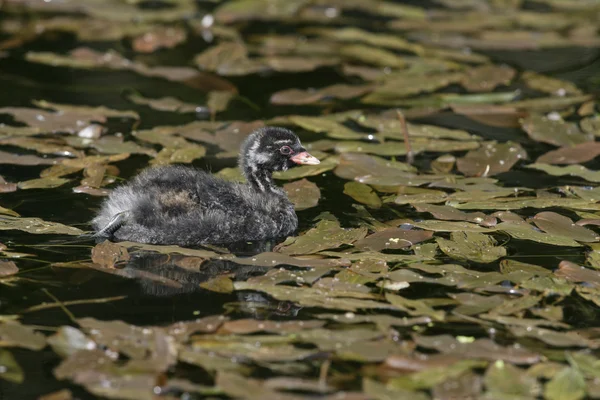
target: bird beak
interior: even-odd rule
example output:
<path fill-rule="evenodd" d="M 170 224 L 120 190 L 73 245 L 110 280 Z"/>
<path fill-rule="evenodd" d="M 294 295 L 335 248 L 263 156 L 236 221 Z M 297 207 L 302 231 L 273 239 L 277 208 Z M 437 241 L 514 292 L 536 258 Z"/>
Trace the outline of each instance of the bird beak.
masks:
<path fill-rule="evenodd" d="M 304 165 L 315 165 L 320 164 L 320 161 L 315 157 L 309 154 L 309 153 L 305 151 L 294 155 L 290 158 L 290 160 L 297 164 Z"/>

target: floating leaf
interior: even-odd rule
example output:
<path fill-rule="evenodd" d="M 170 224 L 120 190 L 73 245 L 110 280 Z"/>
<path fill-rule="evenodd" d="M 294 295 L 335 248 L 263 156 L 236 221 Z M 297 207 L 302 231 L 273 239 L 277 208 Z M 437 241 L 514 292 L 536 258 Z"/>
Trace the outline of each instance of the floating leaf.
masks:
<path fill-rule="evenodd" d="M 373 208 L 378 208 L 382 206 L 382 202 L 378 195 L 372 188 L 367 185 L 357 182 L 347 182 L 344 186 L 344 193 L 351 197 L 358 202 L 366 205 Z"/>
<path fill-rule="evenodd" d="M 580 95 L 583 93 L 572 83 L 530 71 L 526 71 L 520 76 L 527 86 L 538 91 L 560 96 L 571 95 Z"/>
<path fill-rule="evenodd" d="M 91 350 L 96 348 L 97 344 L 89 338 L 80 330 L 70 326 L 63 326 L 53 335 L 47 339 L 48 343 L 53 349 L 57 353 L 61 356 L 64 357 L 70 356 L 80 350 Z"/>
<path fill-rule="evenodd" d="M 13 183 L 6 182 L 2 176 L 0 176 L 0 193 L 6 193 L 13 192 L 17 190 L 17 184 Z"/>
<path fill-rule="evenodd" d="M 351 298 L 338 298 L 332 297 L 326 292 L 320 289 L 289 287 L 291 286 L 269 285 L 265 285 L 264 283 L 234 282 L 234 286 L 236 290 L 252 290 L 266 293 L 278 300 L 285 301 L 292 301 L 302 306 L 324 308 L 336 310 L 352 311 L 356 311 L 360 309 L 396 309 L 389 304 L 377 301 Z"/>
<path fill-rule="evenodd" d="M 315 90 L 308 90 L 290 89 L 277 92 L 271 96 L 270 101 L 272 104 L 285 105 L 302 105 L 316 103 L 323 100 L 334 99 L 342 99 L 344 100 L 362 96 L 372 90 L 372 85 L 364 85 L 356 86 L 341 84 L 338 84 Z"/>
<path fill-rule="evenodd" d="M 362 98 L 362 102 L 366 104 L 397 105 L 401 105 L 401 99 L 424 92 L 432 92 L 449 85 L 458 82 L 463 78 L 463 74 L 459 73 L 452 74 L 444 73 L 446 74 L 429 75 L 425 74 L 420 76 L 416 76 L 408 74 L 405 75 L 393 76 L 387 79 L 379 86 L 375 88 L 373 92 Z"/>
<path fill-rule="evenodd" d="M 70 51 L 68 55 L 63 55 L 47 52 L 27 52 L 26 57 L 27 61 L 54 66 L 59 66 L 84 69 L 128 70 L 144 76 L 160 78 L 176 82 L 180 82 L 189 86 L 203 90 L 209 90 L 212 88 L 218 88 L 235 91 L 235 87 L 228 82 L 215 76 L 205 74 L 193 68 L 174 66 L 158 66 L 150 67 L 144 64 L 138 62 L 134 62 L 125 58 L 116 52 L 112 51 L 105 53 L 98 52 L 86 47 L 81 47 Z"/>
<path fill-rule="evenodd" d="M 496 225 L 497 221 L 495 217 L 488 216 L 480 212 L 470 213 L 466 213 L 449 206 L 441 206 L 429 204 L 417 204 L 419 205 L 414 205 L 415 209 L 420 212 L 430 212 L 435 218 L 443 220 L 468 221 L 488 227 L 492 227 Z"/>
<path fill-rule="evenodd" d="M 450 257 L 461 260 L 469 260 L 484 263 L 489 263 L 507 255 L 506 248 L 499 246 L 495 246 L 496 242 L 491 236 L 475 232 L 452 232 L 450 240 L 442 238 L 435 238 L 442 251 Z"/>
<path fill-rule="evenodd" d="M 541 386 L 535 378 L 525 374 L 523 370 L 508 363 L 501 361 L 496 361 L 487 368 L 484 380 L 489 398 L 517 398 L 524 399 L 537 397 L 541 391 Z"/>
<path fill-rule="evenodd" d="M 234 290 L 232 281 L 229 277 L 221 275 L 210 279 L 205 282 L 200 283 L 200 287 L 214 292 L 221 293 L 230 293 Z"/>
<path fill-rule="evenodd" d="M 165 111 L 183 113 L 190 113 L 198 111 L 199 106 L 195 104 L 186 103 L 174 97 L 169 96 L 155 99 L 145 97 L 139 94 L 135 93 L 128 97 L 131 101 L 137 104 L 147 105 L 153 109 L 161 111 Z"/>
<path fill-rule="evenodd" d="M 290 237 L 283 243 L 277 247 L 277 251 L 287 254 L 293 255 L 302 254 L 312 254 L 320 251 L 338 247 L 344 244 L 350 244 L 365 237 L 367 232 L 367 228 L 349 229 L 341 228 L 338 222 L 334 220 L 320 220 L 314 228 L 312 228 L 302 235 L 297 237 Z"/>
<path fill-rule="evenodd" d="M 100 265 L 105 268 L 114 268 L 119 264 L 126 263 L 131 259 L 126 248 L 120 245 L 112 243 L 108 241 L 97 244 L 92 250 L 92 261 L 95 263 Z"/>
<path fill-rule="evenodd" d="M 230 102 L 235 96 L 234 92 L 222 90 L 218 90 L 209 92 L 207 102 L 207 106 L 213 115 L 226 110 Z"/>
<path fill-rule="evenodd" d="M 542 212 L 537 214 L 533 217 L 533 221 L 539 229 L 550 234 L 554 234 L 572 238 L 573 239 L 582 242 L 597 242 L 600 238 L 595 232 L 578 225 L 574 224 L 570 218 L 561 215 L 554 212 Z"/>
<path fill-rule="evenodd" d="M 339 50 L 339 54 L 345 58 L 360 61 L 372 65 L 394 68 L 403 68 L 406 64 L 405 60 L 401 57 L 390 51 L 375 47 L 358 44 L 353 44 L 351 45 L 344 45 Z"/>
<path fill-rule="evenodd" d="M 4 366 L 0 371 L 0 378 L 4 379 L 10 382 L 21 384 L 24 380 L 24 372 L 23 370 L 13 356 L 12 353 L 4 349 L 0 349 L 0 365 Z"/>
<path fill-rule="evenodd" d="M 400 249 L 409 247 L 431 238 L 434 232 L 423 230 L 408 230 L 397 228 L 389 228 L 377 232 L 362 239 L 354 243 L 354 246 L 362 250 L 379 251 L 385 249 Z"/>
<path fill-rule="evenodd" d="M 468 176 L 490 176 L 509 171 L 519 160 L 527 158 L 527 153 L 519 144 L 510 142 L 501 144 L 494 142 L 483 143 L 479 149 L 471 151 L 464 157 L 457 160 L 457 167 L 460 172 Z"/>
<path fill-rule="evenodd" d="M 132 47 L 135 51 L 145 53 L 151 53 L 162 48 L 172 48 L 183 42 L 187 39 L 186 31 L 178 27 L 160 27 L 160 26 L 148 31 L 147 31 L 139 35 L 132 39 Z"/>
<path fill-rule="evenodd" d="M 353 27 L 331 29 L 327 28 L 311 29 L 306 32 L 314 34 L 344 42 L 360 42 L 377 47 L 384 47 L 397 50 L 403 50 L 417 52 L 423 51 L 422 47 L 414 44 L 396 35 L 372 33 L 364 30 Z"/>
<path fill-rule="evenodd" d="M 528 168 L 544 171 L 546 173 L 555 176 L 574 176 L 579 177 L 591 182 L 600 182 L 600 172 L 589 169 L 581 165 L 571 165 L 564 167 L 555 166 L 547 164 L 541 163 L 535 163 L 525 166 Z"/>
<path fill-rule="evenodd" d="M 11 261 L 0 261 L 0 278 L 10 276 L 16 274 L 19 270 L 15 263 Z"/>
<path fill-rule="evenodd" d="M 29 166 L 38 165 L 52 165 L 60 163 L 62 159 L 60 158 L 44 158 L 33 155 L 19 155 L 6 152 L 0 150 L 0 164 L 8 164 Z"/>
<path fill-rule="evenodd" d="M 413 316 L 425 316 L 430 317 L 434 320 L 439 321 L 443 321 L 445 318 L 445 312 L 440 310 L 435 310 L 426 304 L 426 302 L 422 300 L 416 300 L 408 299 L 397 295 L 386 293 L 386 298 L 392 305 L 401 310 Z"/>
<path fill-rule="evenodd" d="M 466 70 L 464 76 L 461 81 L 462 86 L 469 92 L 487 92 L 492 91 L 497 87 L 501 85 L 508 85 L 512 80 L 516 74 L 515 70 L 507 66 L 485 65 Z"/>
<path fill-rule="evenodd" d="M 537 114 L 533 114 L 521 121 L 522 127 L 532 139 L 537 141 L 551 144 L 557 146 L 572 146 L 583 143 L 590 142 L 593 138 L 581 132 L 576 124 L 566 122 L 561 119 L 553 119 Z"/>
<path fill-rule="evenodd" d="M 407 146 L 403 143 L 398 142 L 376 143 L 370 143 L 350 141 L 345 141 L 339 143 L 335 148 L 336 152 L 343 153 L 352 152 L 373 154 L 383 156 L 398 156 L 407 154 Z M 416 138 L 411 141 L 411 145 L 413 154 L 417 154 L 423 152 L 449 152 L 473 150 L 480 147 L 480 142 L 476 141 L 459 141 L 421 138 Z"/>
<path fill-rule="evenodd" d="M 293 116 L 288 117 L 290 122 L 305 129 L 316 132 L 325 132 L 327 136 L 336 139 L 360 139 L 366 136 L 365 134 L 356 132 L 333 120 L 317 117 Z"/>
<path fill-rule="evenodd" d="M 80 235 L 84 233 L 80 229 L 55 222 L 44 221 L 44 220 L 37 218 L 21 218 L 5 216 L 0 216 L 0 230 L 21 230 L 29 233 L 40 234 L 55 234 L 76 235 Z"/>
<path fill-rule="evenodd" d="M 30 189 L 37 189 L 54 188 L 59 187 L 70 181 L 68 179 L 56 177 L 46 177 L 48 178 L 43 178 L 24 181 L 18 183 L 18 188 L 23 190 Z"/>
<path fill-rule="evenodd" d="M 537 362 L 541 359 L 540 355 L 532 352 L 517 345 L 507 346 L 502 346 L 489 339 L 480 339 L 456 337 L 446 334 L 434 336 L 419 336 L 415 338 L 418 345 L 425 348 L 434 349 L 443 353 L 476 359 L 491 360 L 489 361 L 501 360 L 513 363 L 524 364 L 532 364 Z"/>
<path fill-rule="evenodd" d="M 578 369 L 571 367 L 566 367 L 559 372 L 545 385 L 544 392 L 544 397 L 550 400 L 576 400 L 585 398 L 586 394 L 586 382 Z"/>
<path fill-rule="evenodd" d="M 295 210 L 302 210 L 314 207 L 318 205 L 319 198 L 321 197 L 321 193 L 317 185 L 305 179 L 304 179 L 290 183 L 284 184 L 283 187 L 287 194 L 289 199 L 293 202 Z"/>
<path fill-rule="evenodd" d="M 17 322 L 7 321 L 0 324 L 0 346 L 9 347 L 20 347 L 32 350 L 42 350 L 46 345 L 45 336 L 38 332 L 35 332 L 33 328 L 19 323 Z"/>
<path fill-rule="evenodd" d="M 547 164 L 575 164 L 584 163 L 593 159 L 600 155 L 600 142 L 586 142 L 577 145 L 565 147 L 545 153 L 536 160 L 536 163 Z"/>
<path fill-rule="evenodd" d="M 415 168 L 405 163 L 390 161 L 379 157 L 358 153 L 344 153 L 340 155 L 339 163 L 334 172 L 337 176 L 346 179 L 353 180 L 360 177 L 370 176 L 377 177 L 385 177 L 406 176 L 407 178 L 416 176 L 415 174 L 406 172 L 414 172 Z"/>

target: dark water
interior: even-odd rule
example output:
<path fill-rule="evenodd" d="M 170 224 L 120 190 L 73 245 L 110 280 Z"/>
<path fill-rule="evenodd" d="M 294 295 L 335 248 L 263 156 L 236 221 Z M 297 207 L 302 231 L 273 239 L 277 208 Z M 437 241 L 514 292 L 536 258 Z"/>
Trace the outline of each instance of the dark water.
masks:
<path fill-rule="evenodd" d="M 148 269 L 186 282 L 183 288 L 172 290 L 135 279 L 126 279 L 91 270 L 52 268 L 51 263 L 89 259 L 93 241 L 66 237 L 30 235 L 16 231 L 1 231 L 0 240 L 14 251 L 34 252 L 35 256 L 19 260 L 20 276 L 28 279 L 15 286 L 0 286 L 0 313 L 18 314 L 28 307 L 51 301 L 43 288 L 62 301 L 127 295 L 123 300 L 102 304 L 68 307 L 76 317 L 92 317 L 104 320 L 121 320 L 138 325 L 161 324 L 223 313 L 226 308 L 234 316 L 252 316 L 267 314 L 272 318 L 290 319 L 297 317 L 311 318 L 310 312 L 265 297 L 257 301 L 265 308 L 244 306 L 245 300 L 238 295 L 222 295 L 196 288 L 198 283 L 208 278 L 212 272 L 191 274 L 164 266 L 165 260 L 142 254 L 129 268 Z M 133 109 L 141 115 L 141 128 L 187 123 L 203 116 L 185 115 L 157 111 L 128 102 L 123 95 L 131 90 L 138 90 L 148 97 L 174 96 L 188 102 L 205 103 L 205 94 L 179 84 L 126 72 L 87 71 L 64 68 L 52 68 L 23 61 L 21 56 L 29 50 L 62 52 L 73 47 L 75 39 L 69 34 L 56 34 L 28 43 L 0 61 L 0 106 L 30 106 L 31 99 L 42 99 L 59 103 L 86 105 L 104 105 L 117 109 Z M 333 68 L 322 68 L 310 73 L 253 75 L 230 79 L 257 109 L 237 99 L 219 119 L 246 120 L 265 119 L 290 113 L 307 114 L 320 112 L 319 108 L 273 106 L 267 102 L 271 93 L 294 86 L 321 86 L 349 81 Z M 505 63 L 520 69 L 531 69 L 574 82 L 587 93 L 600 93 L 600 53 L 597 49 L 569 48 L 532 52 L 489 52 L 495 63 Z M 73 194 L 70 188 L 19 191 L 0 195 L 2 205 L 26 216 L 35 216 L 88 230 L 90 222 L 102 199 L 84 194 Z M 65 382 L 56 382 L 51 372 L 60 359 L 50 349 L 39 352 L 15 349 L 14 354 L 26 372 L 26 381 L 36 385 L 14 385 L 0 380 L 0 399 L 29 399 L 66 386 Z M 322 189 L 322 200 L 317 208 L 299 212 L 300 229 L 311 226 L 313 218 L 323 211 L 330 211 L 345 225 L 352 225 L 355 210 L 342 193 L 344 182 L 329 172 L 312 180 Z M 566 259 L 581 263 L 583 257 L 580 251 L 537 245 L 523 245 L 509 243 L 509 253 L 514 259 L 549 266 Z M 519 141 L 524 135 L 517 130 L 492 128 L 452 114 L 419 121 L 448 127 L 464 129 L 490 139 Z M 575 178 L 555 178 L 531 171 L 520 170 L 499 176 L 506 185 L 542 188 L 582 182 Z M 174 49 L 147 56 L 145 61 L 159 64 L 176 63 L 207 48 L 211 43 L 196 41 Z M 24 324 L 59 326 L 71 323 L 68 317 L 59 307 L 25 314 L 21 320 Z M 36 178 L 44 167 L 0 165 L 0 175 L 12 182 Z M 121 178 L 127 179 L 146 166 L 148 159 L 143 156 L 134 156 L 116 164 L 121 171 Z M 218 159 L 209 155 L 193 165 L 214 171 L 235 165 L 235 159 Z M 282 32 L 283 26 L 254 24 L 247 27 L 248 31 Z M 77 43 L 101 49 L 122 48 L 122 43 Z M 526 148 L 532 160 L 549 149 L 547 145 Z M 359 19 L 367 27 L 373 27 L 378 21 L 362 14 Z M 124 123 L 112 120 L 108 125 L 112 132 L 122 129 Z M 94 398 L 75 386 L 67 385 L 82 398 Z M 432 157 L 425 155 L 416 161 L 418 166 L 428 165 Z M 232 265 L 214 265 L 215 272 L 229 269 Z M 262 271 L 235 271 L 252 276 Z M 310 133 L 300 132 L 303 139 L 311 139 Z M 592 168 L 600 166 L 593 162 L 587 165 Z M 242 254 L 253 252 L 250 246 Z M 4 116 L 3 122 L 11 122 L 9 117 Z M 340 106 L 351 108 L 353 103 Z"/>

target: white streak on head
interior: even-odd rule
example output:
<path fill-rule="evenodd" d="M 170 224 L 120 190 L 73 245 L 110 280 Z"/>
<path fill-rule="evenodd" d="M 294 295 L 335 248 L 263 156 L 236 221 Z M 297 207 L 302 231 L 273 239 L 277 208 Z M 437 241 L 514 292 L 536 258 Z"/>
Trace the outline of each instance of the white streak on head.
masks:
<path fill-rule="evenodd" d="M 254 154 L 252 158 L 254 162 L 260 164 L 269 162 L 271 158 L 269 154 L 261 152 L 259 153 Z"/>

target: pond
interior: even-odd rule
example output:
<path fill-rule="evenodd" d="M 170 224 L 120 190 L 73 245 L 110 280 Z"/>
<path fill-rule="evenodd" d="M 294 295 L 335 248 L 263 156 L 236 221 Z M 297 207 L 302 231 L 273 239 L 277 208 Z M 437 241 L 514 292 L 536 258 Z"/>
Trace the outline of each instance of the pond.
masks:
<path fill-rule="evenodd" d="M 600 399 L 600 162 L 600 107 L 600 3 L 596 0 L 436 0 L 425 1 L 271 0 L 70 0 L 0 0 L 0 399 L 190 399 L 213 398 L 282 399 Z M 187 164 L 232 181 L 245 181 L 236 165 L 240 145 L 251 132 L 265 125 L 291 128 L 320 163 L 275 173 L 275 180 L 294 203 L 300 224 L 294 236 L 271 241 L 208 245 L 194 248 L 111 241 L 92 237 L 90 224 L 109 192 L 149 166 Z"/>

